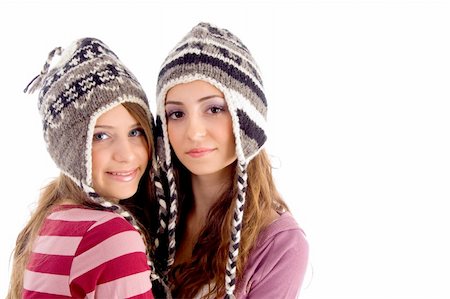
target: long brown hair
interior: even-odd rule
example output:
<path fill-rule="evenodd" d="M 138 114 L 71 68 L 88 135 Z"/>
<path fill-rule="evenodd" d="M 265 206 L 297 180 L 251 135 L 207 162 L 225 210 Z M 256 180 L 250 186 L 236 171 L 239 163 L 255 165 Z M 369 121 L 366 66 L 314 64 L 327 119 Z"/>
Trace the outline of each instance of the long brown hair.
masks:
<path fill-rule="evenodd" d="M 210 286 L 209 292 L 205 297 L 213 296 L 218 297 L 225 295 L 225 271 L 230 239 L 231 225 L 237 193 L 237 184 L 231 182 L 237 182 L 237 170 L 230 180 L 230 185 L 211 209 L 208 215 L 206 224 L 200 233 L 197 242 L 194 246 L 191 260 L 173 267 L 170 274 L 170 279 L 174 298 L 193 298 L 205 285 Z M 239 288 L 239 281 L 242 277 L 250 253 L 260 232 L 265 227 L 268 216 L 274 211 L 280 212 L 289 210 L 276 188 L 272 174 L 272 167 L 268 156 L 264 149 L 248 164 L 248 183 L 237 265 L 237 279 Z M 189 173 L 174 156 L 174 166 L 178 189 L 180 209 L 180 217 L 178 227 L 181 230 L 185 227 L 186 216 L 193 200 L 190 185 Z M 182 230 L 176 235 L 182 235 Z"/>
<path fill-rule="evenodd" d="M 6 299 L 22 298 L 24 273 L 31 253 L 33 244 L 45 219 L 51 212 L 53 207 L 63 201 L 68 199 L 75 204 L 94 209 L 105 209 L 100 205 L 92 201 L 82 189 L 74 181 L 62 173 L 42 189 L 37 206 L 26 225 L 19 234 L 16 243 L 13 253 L 13 259 L 11 276 L 9 289 Z M 152 157 L 153 145 L 153 138 L 152 131 L 148 116 L 143 108 L 138 104 L 129 102 L 121 103 L 133 117 L 134 117 L 144 130 L 149 150 L 149 156 Z M 137 192 L 133 197 L 139 203 L 148 201 L 149 197 L 153 199 L 153 189 L 149 179 L 148 171 L 146 171 L 141 181 Z M 147 236 L 144 230 L 140 230 L 144 241 L 147 245 Z M 123 212 L 125 206 L 117 205 Z"/>

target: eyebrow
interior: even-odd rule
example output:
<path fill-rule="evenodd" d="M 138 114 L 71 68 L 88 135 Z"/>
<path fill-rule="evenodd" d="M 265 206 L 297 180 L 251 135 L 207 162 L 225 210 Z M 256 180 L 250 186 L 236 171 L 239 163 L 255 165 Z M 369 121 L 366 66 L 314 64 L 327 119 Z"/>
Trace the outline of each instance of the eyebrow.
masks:
<path fill-rule="evenodd" d="M 212 98 L 219 98 L 224 99 L 224 97 L 220 95 L 208 95 L 210 96 L 206 96 L 199 99 L 197 100 L 201 102 Z M 171 101 L 166 101 L 165 105 L 166 104 L 178 104 L 178 105 L 183 103 L 183 101 L 179 100 L 181 101 L 175 100 L 169 100 Z"/>
<path fill-rule="evenodd" d="M 114 126 L 104 125 L 95 125 L 94 129 L 95 128 L 108 129 L 112 129 L 116 128 Z M 140 127 L 142 126 L 138 123 L 136 123 L 132 125 L 131 124 L 130 128 Z"/>

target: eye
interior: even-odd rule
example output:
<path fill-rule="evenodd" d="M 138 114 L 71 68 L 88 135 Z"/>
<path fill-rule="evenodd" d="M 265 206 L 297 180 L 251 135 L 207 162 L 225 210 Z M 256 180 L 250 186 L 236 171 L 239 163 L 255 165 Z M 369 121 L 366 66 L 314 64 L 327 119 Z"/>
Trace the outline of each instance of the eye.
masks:
<path fill-rule="evenodd" d="M 210 113 L 215 114 L 225 111 L 224 107 L 222 106 L 215 105 L 210 107 L 209 106 L 208 110 Z"/>
<path fill-rule="evenodd" d="M 94 133 L 93 136 L 93 141 L 100 141 L 108 139 L 109 137 L 106 133 L 102 132 L 97 132 L 99 133 Z"/>
<path fill-rule="evenodd" d="M 174 120 L 182 118 L 184 115 L 184 113 L 180 111 L 170 111 L 166 113 L 166 117 L 170 119 L 173 119 Z"/>
<path fill-rule="evenodd" d="M 145 136 L 145 133 L 143 129 L 141 128 L 134 128 L 136 129 L 132 129 L 129 133 L 129 135 L 130 137 L 134 137 Z"/>

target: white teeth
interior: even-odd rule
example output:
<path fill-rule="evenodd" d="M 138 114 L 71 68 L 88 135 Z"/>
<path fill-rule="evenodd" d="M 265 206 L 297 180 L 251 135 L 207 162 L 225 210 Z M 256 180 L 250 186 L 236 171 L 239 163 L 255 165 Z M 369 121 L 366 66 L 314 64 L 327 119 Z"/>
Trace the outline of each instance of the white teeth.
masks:
<path fill-rule="evenodd" d="M 131 172 L 109 172 L 112 174 L 118 176 L 127 176 L 133 174 L 134 171 L 129 171 Z"/>

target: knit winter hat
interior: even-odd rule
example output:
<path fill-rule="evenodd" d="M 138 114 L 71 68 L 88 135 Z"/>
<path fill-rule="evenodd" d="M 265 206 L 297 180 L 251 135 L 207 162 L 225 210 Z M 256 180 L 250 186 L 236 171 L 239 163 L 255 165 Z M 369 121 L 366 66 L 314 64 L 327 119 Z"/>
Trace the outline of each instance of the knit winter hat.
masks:
<path fill-rule="evenodd" d="M 171 151 L 168 137 L 165 110 L 165 100 L 168 90 L 178 84 L 201 80 L 210 83 L 222 92 L 231 114 L 235 139 L 238 169 L 238 193 L 232 225 L 232 230 L 226 274 L 226 288 L 227 298 L 234 295 L 236 272 L 236 264 L 239 248 L 241 225 L 243 215 L 247 182 L 247 167 L 252 158 L 262 149 L 266 140 L 265 128 L 266 124 L 267 105 L 260 73 L 256 63 L 246 46 L 234 35 L 226 29 L 222 29 L 207 23 L 200 23 L 191 30 L 176 46 L 169 54 L 162 66 L 159 74 L 157 86 L 157 124 L 161 126 L 161 135 L 162 140 L 158 142 L 159 163 L 166 169 L 170 187 L 169 236 L 169 267 L 173 262 L 175 247 L 175 224 L 177 209 L 177 195 L 172 170 Z"/>
<path fill-rule="evenodd" d="M 60 170 L 88 193 L 95 193 L 92 187 L 92 142 L 94 126 L 98 117 L 105 112 L 124 102 L 134 102 L 143 107 L 147 114 L 151 126 L 153 121 L 146 96 L 141 86 L 132 73 L 124 66 L 116 55 L 100 40 L 93 38 L 85 38 L 74 41 L 66 50 L 58 47 L 51 51 L 42 71 L 29 85 L 24 91 L 32 92 L 40 87 L 38 108 L 42 117 L 44 136 L 50 155 Z M 51 62 L 55 54 L 61 55 L 60 60 L 49 70 Z"/>

